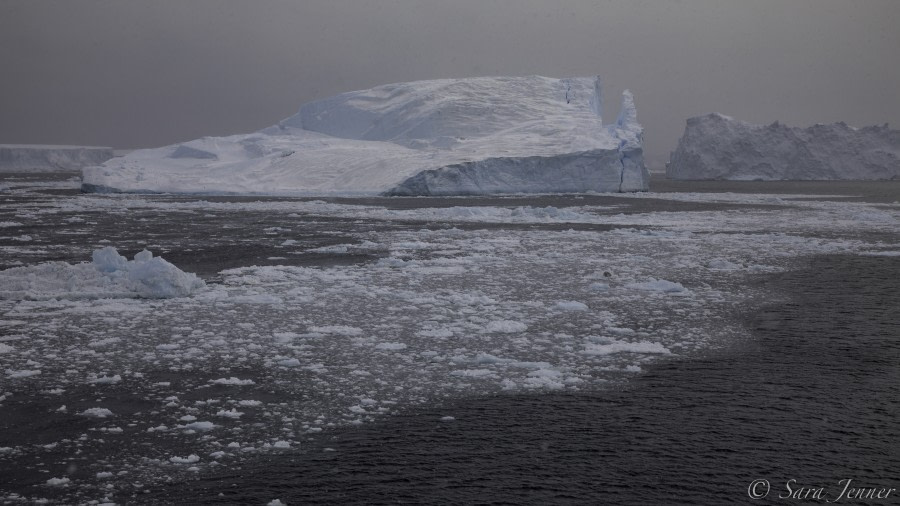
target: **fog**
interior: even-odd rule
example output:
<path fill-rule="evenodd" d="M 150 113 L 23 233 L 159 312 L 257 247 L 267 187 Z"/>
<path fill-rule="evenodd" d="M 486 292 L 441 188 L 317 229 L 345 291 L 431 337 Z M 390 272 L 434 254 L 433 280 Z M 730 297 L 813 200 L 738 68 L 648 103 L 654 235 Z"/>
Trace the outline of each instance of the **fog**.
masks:
<path fill-rule="evenodd" d="M 119 148 L 151 147 L 199 137 L 253 131 L 293 114 L 302 102 L 389 82 L 484 75 L 602 76 L 605 84 L 607 122 L 618 110 L 618 94 L 626 87 L 635 93 L 649 164 L 659 170 L 678 140 L 687 117 L 715 111 L 760 124 L 777 120 L 793 125 L 843 121 L 853 125 L 900 123 L 900 65 L 896 65 L 900 38 L 900 3 L 895 0 L 673 0 L 659 1 L 441 0 L 324 0 L 245 2 L 229 0 L 157 1 L 87 0 L 75 1 L 5 0 L 0 7 L 0 143 L 51 143 L 109 145 Z"/>

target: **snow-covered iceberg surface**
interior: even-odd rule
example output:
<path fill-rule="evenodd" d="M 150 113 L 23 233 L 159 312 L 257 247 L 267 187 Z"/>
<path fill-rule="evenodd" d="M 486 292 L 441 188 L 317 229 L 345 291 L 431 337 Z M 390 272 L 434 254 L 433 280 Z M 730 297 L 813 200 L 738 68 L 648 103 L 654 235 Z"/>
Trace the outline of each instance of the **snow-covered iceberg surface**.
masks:
<path fill-rule="evenodd" d="M 685 131 L 667 166 L 667 177 L 673 179 L 703 180 L 716 179 L 741 180 L 879 180 L 900 179 L 900 130 L 891 130 L 887 125 L 854 128 L 842 122 L 827 125 L 819 124 L 806 128 L 790 127 L 776 122 L 765 126 L 752 124 L 714 113 L 688 119 Z"/>
<path fill-rule="evenodd" d="M 183 272 L 172 264 L 146 250 L 137 253 L 131 262 L 119 254 L 114 247 L 106 247 L 93 252 L 92 263 L 68 264 L 60 261 L 32 266 L 18 267 L 0 271 L 0 299 L 18 300 L 128 298 L 170 298 L 187 296 L 204 287 L 205 283 L 194 274 Z"/>
<path fill-rule="evenodd" d="M 84 170 L 83 191 L 94 192 L 252 193 L 290 195 L 445 195 L 520 192 L 647 191 L 649 175 L 643 163 L 641 134 L 631 93 L 625 91 L 618 120 L 606 126 L 601 123 L 601 87 L 598 77 L 558 79 L 535 76 L 449 79 L 393 84 L 344 94 L 303 105 L 297 114 L 259 132 L 225 137 L 209 137 L 161 148 L 141 150 Z"/>
<path fill-rule="evenodd" d="M 40 171 L 63 170 L 79 170 L 87 166 L 102 164 L 114 156 L 113 148 L 107 147 L 50 145 L 24 145 L 0 144 L 0 171 Z"/>

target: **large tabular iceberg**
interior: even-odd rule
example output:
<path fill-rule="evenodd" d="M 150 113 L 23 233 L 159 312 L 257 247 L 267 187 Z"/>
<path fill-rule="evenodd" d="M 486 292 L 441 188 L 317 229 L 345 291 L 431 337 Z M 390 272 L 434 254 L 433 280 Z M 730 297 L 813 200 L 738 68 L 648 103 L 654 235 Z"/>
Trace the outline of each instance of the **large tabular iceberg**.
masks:
<path fill-rule="evenodd" d="M 900 130 L 890 130 L 887 125 L 856 128 L 840 123 L 799 128 L 786 126 L 777 122 L 765 126 L 751 124 L 718 114 L 689 118 L 685 131 L 667 166 L 667 177 L 672 179 L 785 180 L 879 180 L 900 179 Z"/>
<path fill-rule="evenodd" d="M 101 164 L 113 157 L 114 153 L 112 148 L 108 147 L 80 146 L 54 145 L 34 145 L 0 144 L 0 171 L 40 171 L 63 170 L 79 170 L 86 166 Z"/>
<path fill-rule="evenodd" d="M 533 76 L 450 79 L 393 84 L 345 94 L 303 105 L 297 114 L 273 126 L 252 134 L 204 138 L 176 145 L 139 151 L 84 170 L 83 189 L 89 191 L 207 193 L 249 193 L 295 195 L 447 195 L 522 192 L 647 191 L 649 175 L 643 164 L 641 131 L 631 93 L 625 91 L 618 121 L 607 126 L 601 123 L 601 89 L 598 77 L 559 79 Z"/>

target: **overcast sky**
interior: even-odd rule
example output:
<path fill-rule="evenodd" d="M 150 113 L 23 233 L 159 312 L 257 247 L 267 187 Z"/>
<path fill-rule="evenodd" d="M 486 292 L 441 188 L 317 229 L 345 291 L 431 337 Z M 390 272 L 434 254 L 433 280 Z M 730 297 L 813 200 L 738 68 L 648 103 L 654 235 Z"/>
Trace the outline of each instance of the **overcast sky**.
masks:
<path fill-rule="evenodd" d="M 109 145 L 120 148 L 152 147 L 202 136 L 250 132 L 291 115 L 306 101 L 389 82 L 483 75 L 601 76 L 605 82 L 607 121 L 613 120 L 622 88 L 634 91 L 649 161 L 659 167 L 674 147 L 688 117 L 715 111 L 760 124 L 778 120 L 793 125 L 842 121 L 857 126 L 888 123 L 900 128 L 900 0 L 302 0 L 280 1 L 185 0 L 0 0 L 0 143 L 51 143 Z"/>

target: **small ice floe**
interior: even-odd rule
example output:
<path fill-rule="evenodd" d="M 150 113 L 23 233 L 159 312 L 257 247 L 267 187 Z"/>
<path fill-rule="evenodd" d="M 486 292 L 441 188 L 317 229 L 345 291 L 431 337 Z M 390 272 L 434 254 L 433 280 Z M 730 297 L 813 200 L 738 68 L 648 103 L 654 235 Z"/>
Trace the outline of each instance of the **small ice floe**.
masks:
<path fill-rule="evenodd" d="M 8 378 L 14 379 L 21 378 L 26 378 L 42 374 L 42 370 L 16 370 L 6 369 L 6 373 Z"/>
<path fill-rule="evenodd" d="M 395 342 L 383 342 L 376 345 L 375 349 L 379 350 L 388 351 L 398 351 L 406 349 L 407 345 L 403 343 Z"/>
<path fill-rule="evenodd" d="M 717 258 L 709 261 L 706 265 L 707 268 L 711 270 L 728 271 L 741 270 L 742 266 L 738 264 L 722 258 Z"/>
<path fill-rule="evenodd" d="M 490 378 L 497 377 L 493 370 L 488 369 L 480 368 L 478 369 L 464 369 L 454 370 L 450 372 L 450 375 L 458 377 L 473 378 Z"/>
<path fill-rule="evenodd" d="M 519 333 L 527 330 L 527 325 L 519 321 L 507 320 L 496 320 L 488 323 L 485 327 L 485 332 L 490 333 Z"/>
<path fill-rule="evenodd" d="M 106 408 L 95 407 L 93 408 L 89 408 L 78 414 L 78 415 L 87 417 L 96 418 L 105 418 L 114 416 L 114 413 L 110 410 Z"/>
<path fill-rule="evenodd" d="M 609 291 L 610 287 L 607 283 L 598 282 L 594 282 L 588 286 L 588 290 L 595 292 L 604 292 Z"/>
<path fill-rule="evenodd" d="M 562 372 L 552 369 L 548 369 L 543 368 L 529 372 L 525 381 L 524 386 L 531 389 L 541 388 L 553 390 L 558 390 L 565 387 L 564 376 Z"/>
<path fill-rule="evenodd" d="M 248 379 L 240 379 L 236 377 L 232 377 L 228 378 L 219 378 L 208 382 L 216 385 L 229 385 L 240 386 L 251 385 L 255 384 L 255 381 Z"/>
<path fill-rule="evenodd" d="M 60 487 L 67 487 L 71 482 L 70 478 L 64 477 L 62 478 L 51 478 L 46 481 L 47 486 Z"/>
<path fill-rule="evenodd" d="M 170 462 L 178 464 L 191 464 L 200 461 L 200 457 L 195 454 L 190 454 L 189 456 L 185 457 L 174 456 L 169 458 Z"/>
<path fill-rule="evenodd" d="M 670 350 L 661 344 L 647 341 L 632 342 L 620 341 L 613 341 L 606 343 L 586 343 L 583 353 L 587 355 L 610 355 L 620 353 L 661 354 L 666 355 L 672 354 Z"/>
<path fill-rule="evenodd" d="M 121 382 L 122 378 L 119 374 L 111 376 L 103 376 L 92 379 L 88 382 L 91 384 L 113 384 Z"/>
<path fill-rule="evenodd" d="M 310 332 L 325 334 L 330 334 L 346 336 L 357 336 L 362 334 L 362 329 L 357 327 L 338 325 L 330 325 L 326 326 L 314 326 L 309 328 Z"/>
<path fill-rule="evenodd" d="M 560 301 L 556 303 L 556 308 L 564 311 L 588 311 L 588 306 L 582 302 L 574 301 Z"/>
<path fill-rule="evenodd" d="M 179 425 L 178 427 L 187 431 L 200 431 L 198 432 L 208 431 L 213 429 L 217 426 L 211 422 L 207 421 L 201 421 L 199 422 L 194 422 L 183 425 Z"/>
<path fill-rule="evenodd" d="M 234 419 L 240 418 L 244 413 L 240 412 L 233 408 L 229 410 L 221 410 L 216 413 L 216 416 Z"/>
<path fill-rule="evenodd" d="M 662 279 L 651 278 L 645 282 L 639 282 L 627 284 L 626 288 L 652 292 L 671 293 L 669 294 L 680 293 L 689 293 L 682 284 Z"/>

